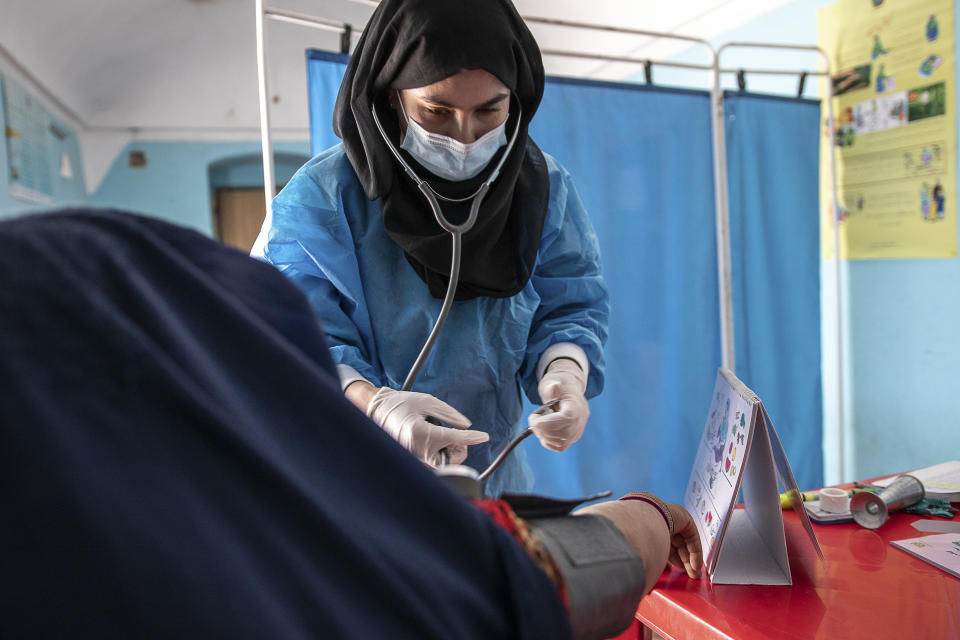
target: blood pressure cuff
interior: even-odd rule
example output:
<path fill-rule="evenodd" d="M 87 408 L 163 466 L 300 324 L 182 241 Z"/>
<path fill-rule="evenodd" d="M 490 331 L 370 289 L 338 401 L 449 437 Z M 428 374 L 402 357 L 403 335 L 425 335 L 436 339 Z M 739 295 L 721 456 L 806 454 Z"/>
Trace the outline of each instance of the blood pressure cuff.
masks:
<path fill-rule="evenodd" d="M 562 574 L 569 600 L 570 621 L 575 639 L 606 638 L 618 635 L 631 624 L 645 587 L 645 572 L 642 560 L 615 525 L 605 517 L 592 515 L 528 519 L 527 523 L 552 556 Z"/>

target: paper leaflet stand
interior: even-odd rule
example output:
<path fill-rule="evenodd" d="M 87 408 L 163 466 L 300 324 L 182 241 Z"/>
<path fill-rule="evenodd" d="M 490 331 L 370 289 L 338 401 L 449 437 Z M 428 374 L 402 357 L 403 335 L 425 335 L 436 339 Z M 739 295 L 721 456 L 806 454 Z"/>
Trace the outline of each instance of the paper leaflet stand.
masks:
<path fill-rule="evenodd" d="M 707 419 L 684 499 L 685 506 L 696 521 L 703 549 L 707 571 L 713 584 L 737 584 L 792 585 L 777 481 L 779 477 L 821 561 L 823 557 L 780 440 L 760 400 L 729 369 L 721 368 L 718 373 Z M 744 509 L 733 509 L 741 487 L 743 492 Z"/>

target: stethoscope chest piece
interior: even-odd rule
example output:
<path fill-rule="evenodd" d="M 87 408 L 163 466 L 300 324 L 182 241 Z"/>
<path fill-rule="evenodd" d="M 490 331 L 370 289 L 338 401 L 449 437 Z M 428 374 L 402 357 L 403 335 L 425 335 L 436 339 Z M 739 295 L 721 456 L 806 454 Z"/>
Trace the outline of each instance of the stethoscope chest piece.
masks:
<path fill-rule="evenodd" d="M 436 474 L 445 482 L 461 495 L 467 498 L 482 498 L 482 484 L 479 478 L 479 473 L 471 467 L 459 464 L 448 464 L 440 467 L 435 470 Z"/>

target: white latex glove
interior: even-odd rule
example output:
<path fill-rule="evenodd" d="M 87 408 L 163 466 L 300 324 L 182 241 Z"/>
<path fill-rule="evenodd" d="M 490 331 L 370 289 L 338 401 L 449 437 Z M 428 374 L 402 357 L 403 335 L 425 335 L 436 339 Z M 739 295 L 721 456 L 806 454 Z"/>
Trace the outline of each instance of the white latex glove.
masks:
<path fill-rule="evenodd" d="M 428 394 L 393 390 L 387 387 L 381 387 L 370 401 L 366 414 L 402 445 L 428 464 L 435 467 L 440 465 L 440 449 L 447 449 L 450 464 L 460 464 L 466 459 L 468 446 L 489 441 L 489 434 L 478 431 L 467 431 L 471 425 L 470 420 L 449 405 Z M 448 428 L 426 422 L 429 416 L 456 428 Z"/>
<path fill-rule="evenodd" d="M 545 448 L 555 451 L 563 451 L 581 437 L 590 412 L 584 393 L 586 388 L 586 373 L 572 360 L 561 358 L 551 362 L 539 383 L 538 390 L 541 400 L 545 404 L 554 400 L 560 400 L 556 412 L 544 415 L 533 413 L 528 417 L 528 424 Z"/>

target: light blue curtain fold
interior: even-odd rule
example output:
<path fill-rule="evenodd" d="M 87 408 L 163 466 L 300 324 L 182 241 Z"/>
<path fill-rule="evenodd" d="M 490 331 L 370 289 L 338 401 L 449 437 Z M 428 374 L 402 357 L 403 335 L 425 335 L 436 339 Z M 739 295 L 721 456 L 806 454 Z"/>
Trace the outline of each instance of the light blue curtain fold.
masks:
<path fill-rule="evenodd" d="M 728 93 L 724 106 L 728 164 L 728 184 L 730 208 L 731 267 L 737 375 L 762 399 L 783 444 L 799 486 L 812 489 L 823 484 L 819 265 L 819 102 L 742 93 Z"/>
<path fill-rule="evenodd" d="M 583 438 L 564 453 L 547 452 L 533 437 L 524 443 L 536 480 L 535 492 L 569 498 L 609 489 L 618 494 L 639 489 L 652 491 L 671 501 L 681 501 L 706 417 L 720 356 L 710 110 L 706 92 L 548 77 L 543 101 L 529 131 L 535 142 L 569 169 L 597 232 L 612 305 L 605 391 L 591 402 L 591 417 Z M 738 373 L 765 401 L 802 487 L 820 486 L 822 468 L 819 387 L 819 275 L 806 263 L 818 264 L 816 237 L 816 192 L 816 113 L 807 102 L 739 96 L 728 106 L 729 166 Z M 333 106 L 347 59 L 339 54 L 308 52 L 312 151 L 316 153 L 338 142 L 331 129 Z M 794 137 L 807 135 L 814 151 L 793 147 Z"/>

